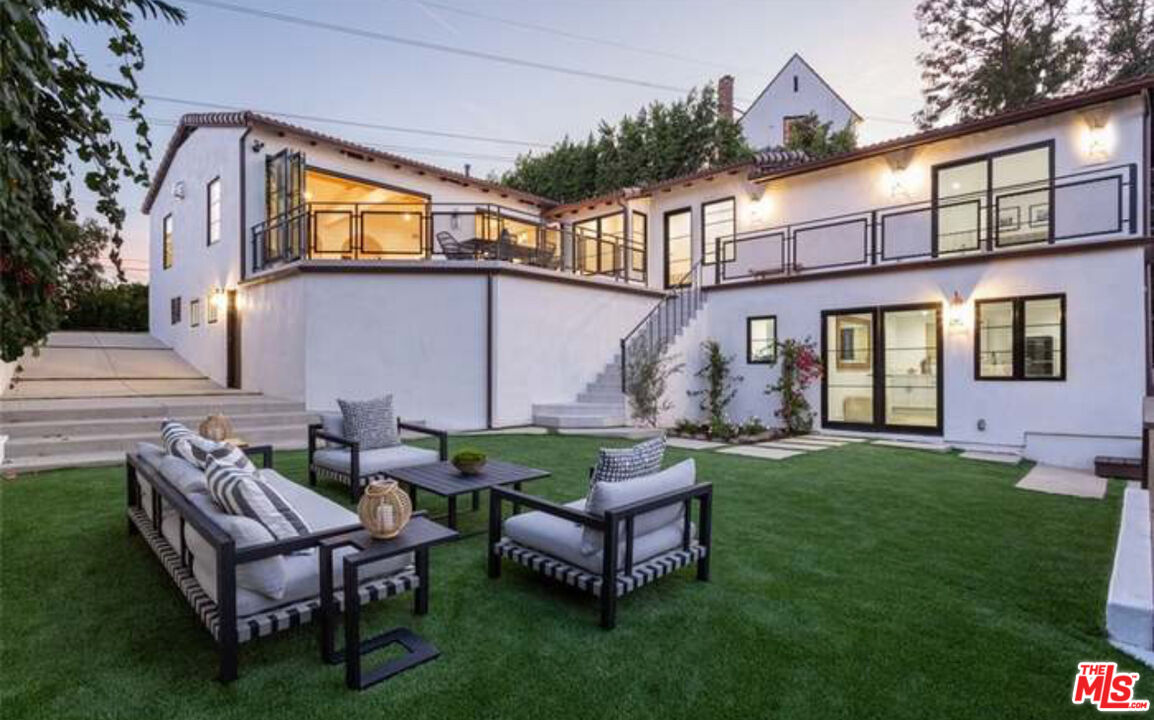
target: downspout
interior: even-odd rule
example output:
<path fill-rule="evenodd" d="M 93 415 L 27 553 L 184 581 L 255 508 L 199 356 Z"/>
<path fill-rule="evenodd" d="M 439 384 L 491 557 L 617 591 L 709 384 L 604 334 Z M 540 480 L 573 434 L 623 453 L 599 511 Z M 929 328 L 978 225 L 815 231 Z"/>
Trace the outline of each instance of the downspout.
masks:
<path fill-rule="evenodd" d="M 1154 89 L 1148 87 L 1143 93 L 1144 102 L 1141 165 L 1142 169 L 1143 197 L 1145 203 L 1142 215 L 1142 237 L 1149 237 L 1150 229 L 1151 206 L 1154 199 L 1154 193 L 1150 186 L 1152 174 L 1151 161 L 1151 134 L 1154 130 L 1151 123 L 1151 116 L 1154 109 Z M 1154 395 L 1154 337 L 1152 337 L 1152 312 L 1154 299 L 1151 295 L 1152 267 L 1151 247 L 1147 245 L 1144 252 L 1145 258 L 1144 316 L 1145 320 L 1146 352 L 1146 395 Z M 1143 449 L 1143 459 L 1147 454 L 1147 442 L 1144 432 Z M 1144 479 L 1148 475 L 1144 471 Z"/>
<path fill-rule="evenodd" d="M 240 281 L 247 279 L 247 264 L 245 223 L 246 219 L 246 176 L 245 153 L 245 142 L 252 129 L 251 127 L 246 127 L 239 140 L 239 189 L 240 193 L 239 212 L 239 232 L 238 236 L 240 248 Z"/>

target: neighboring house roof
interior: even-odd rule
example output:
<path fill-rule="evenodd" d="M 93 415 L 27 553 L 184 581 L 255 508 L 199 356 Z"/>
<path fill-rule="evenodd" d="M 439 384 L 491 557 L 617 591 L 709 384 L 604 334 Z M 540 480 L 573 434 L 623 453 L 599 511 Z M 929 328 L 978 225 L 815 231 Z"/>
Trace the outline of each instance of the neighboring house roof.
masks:
<path fill-rule="evenodd" d="M 557 204 L 553 200 L 488 181 L 377 149 L 370 146 L 346 140 L 251 111 L 185 114 L 172 136 L 150 184 L 142 205 L 142 212 L 148 214 L 176 154 L 187 138 L 197 129 L 203 127 L 265 127 L 336 145 L 342 148 L 434 175 L 442 179 L 466 186 L 471 186 L 513 197 L 542 208 L 548 208 Z"/>
<path fill-rule="evenodd" d="M 751 176 L 754 181 L 805 173 L 881 155 L 895 151 L 981 132 L 1118 99 L 1154 88 L 1154 73 L 1126 81 L 1036 102 L 1024 107 L 888 140 L 864 146 L 848 152 L 815 160 L 760 170 Z"/>
<path fill-rule="evenodd" d="M 770 88 L 774 85 L 790 65 L 795 58 L 803 65 L 841 102 L 858 122 L 863 119 L 827 81 L 798 53 L 794 53 L 764 87 L 757 97 L 741 115 L 738 121 L 742 120 L 750 108 L 756 105 Z"/>

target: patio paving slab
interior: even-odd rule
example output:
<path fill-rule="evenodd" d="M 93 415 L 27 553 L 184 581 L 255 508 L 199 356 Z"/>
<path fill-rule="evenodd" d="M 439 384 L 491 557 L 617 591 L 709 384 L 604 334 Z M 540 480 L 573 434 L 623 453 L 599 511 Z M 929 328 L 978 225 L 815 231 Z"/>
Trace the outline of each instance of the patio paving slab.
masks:
<path fill-rule="evenodd" d="M 950 448 L 946 445 L 942 444 L 935 444 L 909 441 L 893 440 L 877 440 L 871 444 L 878 446 L 890 447 L 904 449 L 920 450 L 940 453 L 944 453 L 948 452 Z"/>
<path fill-rule="evenodd" d="M 1017 488 L 1052 494 L 1099 499 L 1104 498 L 1107 488 L 1107 480 L 1096 476 L 1088 470 L 1077 469 L 1038 464 L 1016 485 Z"/>
<path fill-rule="evenodd" d="M 806 436 L 811 438 L 818 439 L 836 440 L 848 443 L 859 443 L 866 442 L 877 439 L 871 436 L 848 435 L 821 433 L 814 433 Z"/>
<path fill-rule="evenodd" d="M 520 427 L 495 429 L 491 430 L 480 430 L 461 433 L 464 436 L 491 436 L 514 435 L 545 435 L 549 433 L 546 428 L 535 426 L 522 426 Z"/>
<path fill-rule="evenodd" d="M 753 446 L 736 446 L 717 451 L 718 453 L 723 454 L 739 455 L 749 457 L 768 460 L 781 460 L 804 454 L 801 452 L 768 448 Z"/>
<path fill-rule="evenodd" d="M 833 446 L 829 446 L 814 444 L 804 444 L 792 441 L 780 440 L 760 443 L 755 444 L 759 447 L 774 448 L 786 450 L 792 450 L 800 452 L 817 451 L 829 449 Z"/>
<path fill-rule="evenodd" d="M 1021 461 L 1022 457 L 1009 453 L 1001 453 L 977 451 L 967 451 L 960 454 L 961 458 L 979 461 L 1016 465 Z"/>
<path fill-rule="evenodd" d="M 666 440 L 667 446 L 690 450 L 709 450 L 724 447 L 724 443 L 684 438 L 671 437 Z"/>

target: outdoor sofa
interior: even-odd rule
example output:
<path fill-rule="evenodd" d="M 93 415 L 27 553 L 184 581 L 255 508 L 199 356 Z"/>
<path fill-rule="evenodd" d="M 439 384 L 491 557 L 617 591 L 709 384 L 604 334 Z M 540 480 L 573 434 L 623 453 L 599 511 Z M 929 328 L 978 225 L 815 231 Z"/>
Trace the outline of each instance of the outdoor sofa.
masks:
<path fill-rule="evenodd" d="M 711 547 L 712 483 L 696 483 L 694 460 L 687 460 L 659 472 L 623 482 L 595 484 L 587 498 L 559 504 L 507 488 L 493 487 L 490 493 L 488 540 L 488 575 L 499 579 L 503 557 L 538 573 L 596 596 L 600 603 L 600 625 L 609 630 L 615 626 L 617 599 L 674 571 L 696 562 L 697 580 L 708 581 Z M 502 519 L 504 502 L 533 509 L 529 512 Z M 693 501 L 698 505 L 698 523 L 691 522 Z M 618 552 L 604 552 L 615 546 Z"/>
<path fill-rule="evenodd" d="M 308 460 L 310 485 L 316 486 L 318 476 L 348 485 L 351 499 L 355 504 L 368 481 L 386 476 L 388 470 L 448 460 L 448 432 L 397 420 L 398 429 L 436 437 L 440 443 L 437 451 L 402 444 L 390 447 L 362 450 L 359 443 L 345 436 L 343 415 L 338 412 L 321 412 L 321 423 L 310 424 L 308 430 Z M 327 446 L 321 447 L 317 441 L 324 441 Z"/>
<path fill-rule="evenodd" d="M 272 469 L 272 447 L 248 448 L 246 454 L 263 456 L 261 479 L 273 486 L 307 522 L 312 533 L 288 539 L 251 543 L 253 537 L 234 516 L 222 512 L 207 492 L 204 471 L 154 445 L 142 443 L 126 459 L 128 533 L 141 535 L 167 571 L 219 648 L 219 679 L 225 683 L 237 678 L 239 644 L 314 621 L 320 612 L 318 545 L 325 538 L 361 529 L 357 515 L 304 486 L 288 480 Z M 402 555 L 365 566 L 358 590 L 362 603 L 374 601 L 415 590 L 415 610 L 419 610 L 427 585 L 415 566 L 412 555 Z M 335 601 L 338 610 L 343 610 L 344 596 L 340 558 L 355 548 L 342 548 L 333 553 Z"/>

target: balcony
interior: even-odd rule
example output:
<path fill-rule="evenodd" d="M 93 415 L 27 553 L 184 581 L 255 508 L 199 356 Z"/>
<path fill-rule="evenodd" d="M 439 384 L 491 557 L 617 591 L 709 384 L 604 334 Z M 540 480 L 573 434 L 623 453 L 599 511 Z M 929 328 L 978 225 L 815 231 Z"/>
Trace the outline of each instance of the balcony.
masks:
<path fill-rule="evenodd" d="M 250 239 L 254 273 L 306 259 L 422 261 L 502 261 L 580 275 L 607 277 L 624 282 L 645 284 L 644 249 L 638 250 L 618 235 L 592 235 L 554 223 L 546 223 L 529 214 L 495 204 L 307 202 L 252 227 Z"/>
<path fill-rule="evenodd" d="M 704 281 L 710 285 L 851 268 L 904 263 L 1003 251 L 1062 242 L 1118 239 L 1137 236 L 1139 215 L 1137 165 L 1131 164 L 1093 169 L 1041 181 L 1005 185 L 923 201 L 866 210 L 753 230 L 718 238 L 716 252 L 721 261 L 709 267 Z"/>

